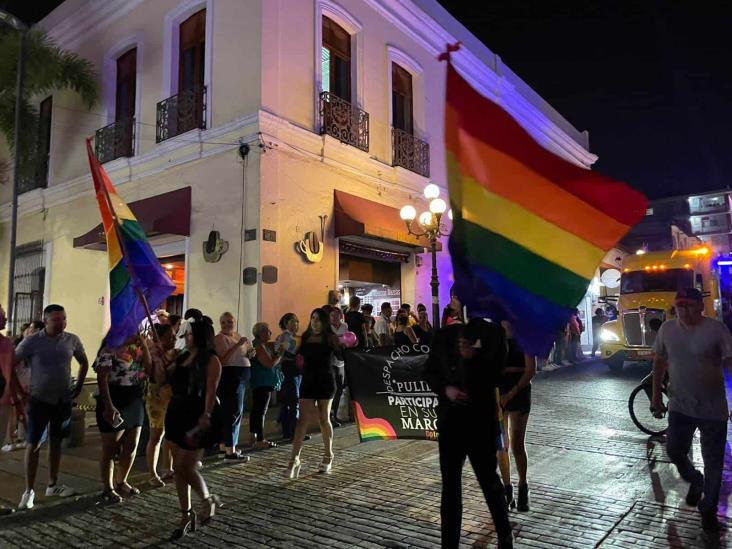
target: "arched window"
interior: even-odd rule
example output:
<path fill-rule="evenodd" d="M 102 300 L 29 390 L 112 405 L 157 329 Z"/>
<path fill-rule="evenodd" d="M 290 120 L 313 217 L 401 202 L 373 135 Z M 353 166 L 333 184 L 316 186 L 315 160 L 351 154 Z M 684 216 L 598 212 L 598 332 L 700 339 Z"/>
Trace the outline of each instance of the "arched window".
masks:
<path fill-rule="evenodd" d="M 348 102 L 352 102 L 351 83 L 351 37 L 349 33 L 327 16 L 322 16 L 322 37 L 321 58 L 322 80 L 322 91 L 330 92 Z"/>

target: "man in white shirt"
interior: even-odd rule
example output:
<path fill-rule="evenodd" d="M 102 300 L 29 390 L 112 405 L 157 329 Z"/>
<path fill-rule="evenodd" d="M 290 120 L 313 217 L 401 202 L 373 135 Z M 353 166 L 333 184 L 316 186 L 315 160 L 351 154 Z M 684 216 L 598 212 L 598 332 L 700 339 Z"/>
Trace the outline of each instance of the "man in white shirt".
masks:
<path fill-rule="evenodd" d="M 717 518 L 717 512 L 721 483 L 729 413 L 726 396 L 723 367 L 732 368 L 732 337 L 724 324 L 714 319 L 703 316 L 704 305 L 701 292 L 693 287 L 678 291 L 675 302 L 678 317 L 662 324 L 655 341 L 654 350 L 652 410 L 657 414 L 663 413 L 661 389 L 665 373 L 669 374 L 669 409 L 667 439 L 667 452 L 683 479 L 691 484 L 686 499 L 687 504 L 698 507 L 701 513 L 703 529 L 710 531 L 719 531 L 721 526 Z M 704 465 L 704 474 L 696 470 L 688 455 L 696 429 L 701 432 L 701 446 Z"/>
<path fill-rule="evenodd" d="M 388 346 L 393 346 L 394 342 L 393 333 L 393 328 L 391 320 L 392 310 L 391 305 L 388 301 L 381 304 L 381 312 L 374 325 L 374 331 L 379 341 L 379 346 L 385 347 Z"/>

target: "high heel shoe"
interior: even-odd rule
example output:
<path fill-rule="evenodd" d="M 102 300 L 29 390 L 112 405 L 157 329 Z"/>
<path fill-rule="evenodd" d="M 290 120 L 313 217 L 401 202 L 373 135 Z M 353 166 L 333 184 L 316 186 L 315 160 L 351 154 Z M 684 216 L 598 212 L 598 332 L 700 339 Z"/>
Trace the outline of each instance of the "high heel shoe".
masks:
<path fill-rule="evenodd" d="M 301 466 L 301 462 L 299 457 L 289 462 L 285 473 L 286 478 L 291 479 L 296 479 L 299 477 L 299 473 Z"/>
<path fill-rule="evenodd" d="M 172 534 L 169 541 L 174 541 L 179 539 L 185 536 L 191 532 L 195 532 L 197 528 L 197 517 L 196 513 L 191 509 L 186 510 L 181 512 L 186 516 L 188 520 L 181 528 L 177 528 Z"/>
<path fill-rule="evenodd" d="M 324 457 L 318 469 L 320 473 L 322 473 L 327 474 L 331 472 L 332 467 L 333 457 L 328 458 Z"/>
<path fill-rule="evenodd" d="M 516 501 L 514 497 L 513 488 L 511 484 L 504 485 L 504 490 L 505 498 L 507 509 L 511 510 L 516 508 Z"/>
<path fill-rule="evenodd" d="M 529 489 L 527 484 L 519 484 L 518 489 L 518 506 L 517 508 L 519 512 L 527 512 L 530 510 L 529 499 Z"/>
<path fill-rule="evenodd" d="M 218 496 L 214 495 L 208 495 L 210 496 L 203 501 L 209 507 L 205 507 L 201 514 L 201 525 L 206 525 L 212 521 L 215 516 L 217 509 L 222 506 L 221 500 Z"/>

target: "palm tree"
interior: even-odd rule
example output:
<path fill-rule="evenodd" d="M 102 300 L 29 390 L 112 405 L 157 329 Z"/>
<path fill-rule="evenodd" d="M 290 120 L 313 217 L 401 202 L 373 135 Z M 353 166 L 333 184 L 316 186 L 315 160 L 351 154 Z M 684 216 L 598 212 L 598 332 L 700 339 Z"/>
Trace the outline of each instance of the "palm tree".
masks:
<path fill-rule="evenodd" d="M 33 177 L 36 173 L 39 159 L 37 153 L 38 121 L 39 111 L 29 100 L 57 90 L 72 90 L 79 94 L 87 108 L 91 108 L 99 98 L 100 88 L 97 73 L 92 63 L 71 52 L 61 50 L 44 32 L 33 30 L 28 32 L 26 42 L 26 66 L 21 106 L 22 120 L 19 144 L 14 143 L 15 87 L 17 72 L 17 62 L 21 38 L 17 32 L 0 29 L 0 131 L 14 152 L 20 151 L 21 164 L 20 175 L 24 178 Z M 0 158 L 0 181 L 7 179 L 10 168 L 9 160 Z"/>

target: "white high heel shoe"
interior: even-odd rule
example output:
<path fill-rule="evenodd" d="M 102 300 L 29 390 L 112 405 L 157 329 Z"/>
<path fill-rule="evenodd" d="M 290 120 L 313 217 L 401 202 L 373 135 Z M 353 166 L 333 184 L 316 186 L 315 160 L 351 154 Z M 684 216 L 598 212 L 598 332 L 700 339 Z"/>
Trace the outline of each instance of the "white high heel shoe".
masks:
<path fill-rule="evenodd" d="M 332 466 L 333 458 L 326 458 L 324 457 L 318 469 L 320 473 L 322 473 L 327 474 L 331 472 Z"/>
<path fill-rule="evenodd" d="M 286 478 L 291 479 L 296 479 L 299 477 L 299 473 L 301 466 L 301 462 L 299 457 L 289 462 L 285 473 Z"/>

